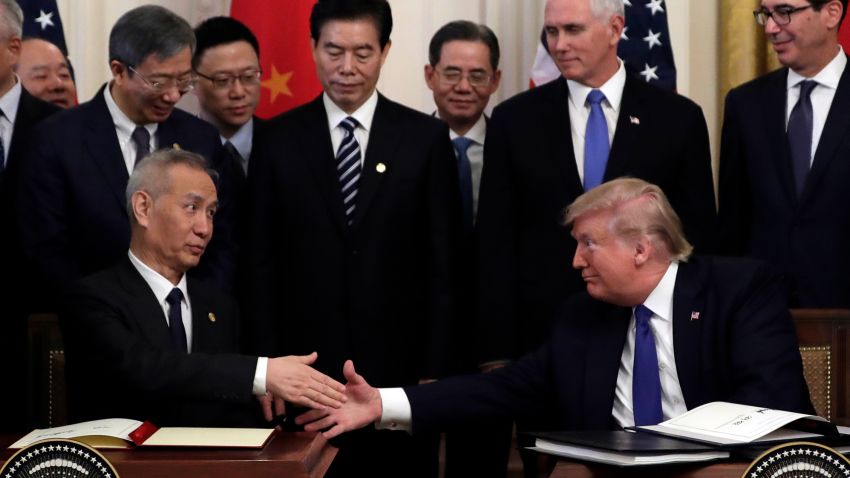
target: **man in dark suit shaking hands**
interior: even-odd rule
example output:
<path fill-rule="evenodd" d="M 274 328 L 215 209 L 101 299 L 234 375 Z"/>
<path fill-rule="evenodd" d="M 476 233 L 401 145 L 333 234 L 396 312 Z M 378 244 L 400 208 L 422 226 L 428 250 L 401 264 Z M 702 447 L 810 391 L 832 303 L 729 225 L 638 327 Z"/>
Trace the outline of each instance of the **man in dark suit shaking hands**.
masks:
<path fill-rule="evenodd" d="M 60 317 L 68 363 L 69 411 L 74 421 L 116 417 L 150 420 L 159 426 L 252 426 L 255 394 L 260 398 L 267 419 L 271 419 L 272 396 L 280 399 L 276 405 L 279 413 L 284 399 L 306 406 L 340 406 L 342 385 L 309 367 L 316 355 L 271 358 L 239 355 L 238 311 L 235 302 L 208 282 L 186 277 L 187 271 L 198 264 L 213 234 L 213 217 L 219 204 L 215 184 L 203 158 L 193 153 L 165 148 L 141 161 L 129 179 L 126 196 L 132 231 L 129 252 L 117 265 L 77 282 L 67 296 Z"/>
<path fill-rule="evenodd" d="M 847 212 L 850 178 L 850 78 L 846 54 L 838 44 L 838 30 L 847 10 L 847 0 L 762 0 L 754 19 L 761 24 L 780 61 L 785 67 L 737 87 L 727 94 L 721 145 L 719 192 L 719 212 L 726 252 L 755 257 L 771 262 L 786 273 L 792 281 L 791 305 L 797 307 L 850 308 L 850 248 L 850 216 Z"/>

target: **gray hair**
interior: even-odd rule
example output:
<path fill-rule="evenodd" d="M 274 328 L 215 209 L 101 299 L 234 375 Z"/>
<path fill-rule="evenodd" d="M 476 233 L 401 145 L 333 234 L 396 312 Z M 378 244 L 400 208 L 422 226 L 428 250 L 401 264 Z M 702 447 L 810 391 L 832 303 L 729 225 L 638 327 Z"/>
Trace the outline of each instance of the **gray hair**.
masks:
<path fill-rule="evenodd" d="M 196 45 L 194 33 L 188 22 L 164 7 L 153 5 L 145 5 L 130 10 L 120 17 L 111 30 L 109 38 L 109 61 L 118 61 L 129 66 L 139 66 L 149 55 L 154 54 L 161 61 L 171 57 L 188 47 L 193 54 Z"/>
<path fill-rule="evenodd" d="M 20 37 L 22 36 L 23 15 L 22 9 L 15 0 L 0 0 L 0 6 L 2 6 L 2 14 L 0 14 L 0 19 L 2 19 L 3 27 L 3 32 L 6 36 L 7 39 L 15 36 Z"/>
<path fill-rule="evenodd" d="M 146 192 L 155 200 L 170 189 L 170 178 L 167 173 L 171 167 L 178 164 L 185 165 L 193 169 L 206 172 L 210 176 L 214 183 L 218 181 L 218 173 L 214 170 L 208 168 L 206 160 L 201 156 L 192 152 L 178 149 L 166 148 L 151 153 L 136 164 L 135 168 L 129 178 L 125 194 L 127 210 L 131 223 L 135 222 L 132 203 L 132 196 L 137 192 L 142 191 Z"/>
<path fill-rule="evenodd" d="M 613 16 L 616 15 L 624 17 L 625 13 L 624 0 L 589 0 L 591 10 L 594 16 L 601 21 L 606 22 Z"/>

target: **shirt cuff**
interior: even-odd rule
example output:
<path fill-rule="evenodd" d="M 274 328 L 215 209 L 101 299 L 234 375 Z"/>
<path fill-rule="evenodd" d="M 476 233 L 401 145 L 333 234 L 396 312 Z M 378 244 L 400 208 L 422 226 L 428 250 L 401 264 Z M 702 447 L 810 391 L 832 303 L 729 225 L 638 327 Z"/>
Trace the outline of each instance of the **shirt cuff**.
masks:
<path fill-rule="evenodd" d="M 258 357 L 253 383 L 253 395 L 265 395 L 267 391 L 266 385 L 266 381 L 268 362 L 268 357 Z"/>
<path fill-rule="evenodd" d="M 378 390 L 380 394 L 382 402 L 382 414 L 380 419 L 375 425 L 376 429 L 380 429 L 397 430 L 411 432 L 412 426 L 412 414 L 410 404 L 405 392 L 402 388 L 382 388 Z"/>

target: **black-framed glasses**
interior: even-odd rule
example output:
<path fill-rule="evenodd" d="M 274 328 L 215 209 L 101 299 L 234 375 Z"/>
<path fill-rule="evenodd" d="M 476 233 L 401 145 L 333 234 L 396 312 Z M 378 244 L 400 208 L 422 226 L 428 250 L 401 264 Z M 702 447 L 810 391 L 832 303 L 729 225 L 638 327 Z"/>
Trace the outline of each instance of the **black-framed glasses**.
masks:
<path fill-rule="evenodd" d="M 447 86 L 453 86 L 458 84 L 465 77 L 470 85 L 474 87 L 481 87 L 488 86 L 492 77 L 490 73 L 486 71 L 477 70 L 471 71 L 465 75 L 462 71 L 454 69 L 449 69 L 441 71 L 435 70 L 439 76 L 441 83 Z"/>
<path fill-rule="evenodd" d="M 196 71 L 196 74 L 200 77 L 210 81 L 214 89 L 221 90 L 230 89 L 238 80 L 243 86 L 255 86 L 259 84 L 262 76 L 262 69 L 249 69 L 237 74 L 223 73 L 209 76 Z"/>
<path fill-rule="evenodd" d="M 786 6 L 780 6 L 771 11 L 766 8 L 762 8 L 753 12 L 753 14 L 757 23 L 762 26 L 766 25 L 768 18 L 772 18 L 777 25 L 786 25 L 790 23 L 792 14 L 812 7 L 814 7 L 810 4 L 798 7 Z"/>
<path fill-rule="evenodd" d="M 158 93 L 164 92 L 167 89 L 175 86 L 182 95 L 192 90 L 195 86 L 198 80 L 194 75 L 189 74 L 182 77 L 165 76 L 154 79 L 147 78 L 131 66 L 128 65 L 127 68 L 140 78 L 145 84 Z"/>

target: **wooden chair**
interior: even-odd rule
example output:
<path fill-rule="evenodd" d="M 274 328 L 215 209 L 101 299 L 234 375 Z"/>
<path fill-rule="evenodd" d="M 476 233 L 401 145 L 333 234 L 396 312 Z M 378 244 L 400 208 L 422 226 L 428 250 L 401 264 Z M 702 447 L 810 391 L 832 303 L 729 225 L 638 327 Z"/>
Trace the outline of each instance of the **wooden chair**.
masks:
<path fill-rule="evenodd" d="M 850 425 L 850 382 L 848 375 L 850 365 L 850 309 L 791 309 L 791 314 L 794 320 L 806 379 L 811 399 L 818 414 L 840 425 Z"/>
<path fill-rule="evenodd" d="M 50 314 L 37 314 L 29 317 L 28 322 L 29 380 L 30 402 L 28 412 L 28 422 L 32 428 L 46 428 L 67 424 L 67 415 L 65 369 L 65 359 L 62 338 L 56 315 Z"/>

